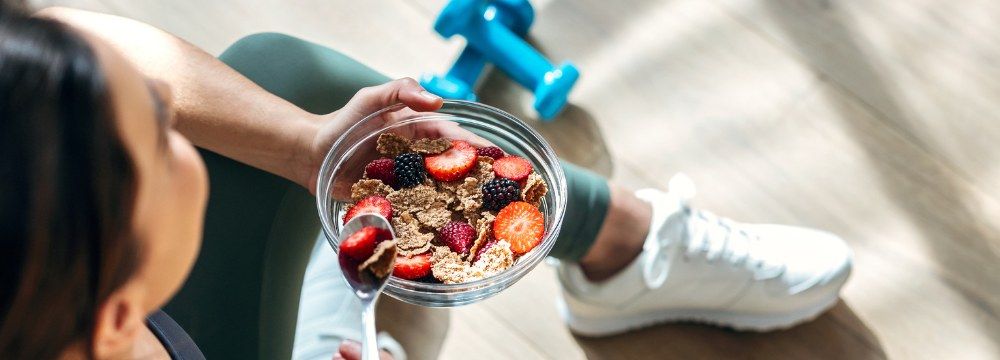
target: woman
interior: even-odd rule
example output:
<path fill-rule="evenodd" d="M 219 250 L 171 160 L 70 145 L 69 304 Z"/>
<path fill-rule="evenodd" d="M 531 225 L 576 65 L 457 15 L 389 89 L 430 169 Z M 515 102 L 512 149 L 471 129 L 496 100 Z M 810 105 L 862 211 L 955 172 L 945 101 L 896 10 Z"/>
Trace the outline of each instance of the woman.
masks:
<path fill-rule="evenodd" d="M 175 294 L 192 268 L 200 246 L 208 189 L 205 165 L 193 145 L 178 132 L 170 87 L 142 75 L 135 67 L 98 38 L 49 19 L 24 17 L 4 8 L 0 16 L 0 147 L 2 151 L 0 205 L 4 241 L 0 263 L 3 289 L 0 299 L 0 359 L 110 358 L 134 352 L 164 351 L 146 325 L 146 318 Z M 246 126 L 246 131 L 261 130 L 218 148 L 221 152 L 244 153 L 257 165 L 283 175 L 302 179 L 313 174 L 292 175 L 295 170 L 314 169 L 315 157 L 302 153 L 314 146 L 328 147 L 342 127 L 322 127 L 318 118 L 261 91 L 260 97 L 246 96 L 238 106 L 269 108 L 263 115 L 300 118 L 296 128 L 262 129 Z M 368 92 L 344 115 L 357 120 L 359 113 L 400 101 L 417 109 L 432 110 L 441 104 L 440 98 L 424 96 L 414 83 L 398 81 Z M 250 116 L 237 119 L 249 122 L 261 119 Z M 255 86 L 246 80 L 235 88 Z"/>
<path fill-rule="evenodd" d="M 240 41 L 217 59 L 162 31 L 127 19 L 64 9 L 49 9 L 32 18 L 3 11 L 0 29 L 0 206 L 5 237 L 0 262 L 3 293 L 0 299 L 0 358 L 121 357 L 151 355 L 182 357 L 186 339 L 161 330 L 171 324 L 155 311 L 164 305 L 210 358 L 287 358 L 290 354 L 301 275 L 317 229 L 314 206 L 305 189 L 314 189 L 319 163 L 336 138 L 350 125 L 377 109 L 400 101 L 414 111 L 434 111 L 442 102 L 409 79 L 391 81 L 334 51 L 285 36 L 264 33 Z M 688 208 L 673 195 L 647 189 L 633 195 L 588 172 L 566 165 L 571 203 L 553 255 L 564 260 L 560 268 L 566 319 L 572 330 L 591 335 L 611 334 L 635 326 L 628 320 L 645 316 L 668 322 L 666 315 L 692 310 L 730 326 L 763 330 L 805 321 L 832 305 L 850 270 L 850 254 L 839 238 L 811 230 L 776 226 L 744 227 Z M 427 129 L 427 135 L 455 135 L 453 129 Z M 188 140 L 203 149 L 201 158 Z M 341 356 L 355 355 L 345 347 Z"/>

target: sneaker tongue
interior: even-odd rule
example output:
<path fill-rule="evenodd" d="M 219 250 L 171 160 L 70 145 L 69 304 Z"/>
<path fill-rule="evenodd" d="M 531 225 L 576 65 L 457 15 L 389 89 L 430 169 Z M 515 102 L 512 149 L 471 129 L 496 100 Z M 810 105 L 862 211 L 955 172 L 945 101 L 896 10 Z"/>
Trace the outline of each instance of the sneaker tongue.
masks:
<path fill-rule="evenodd" d="M 685 207 L 696 194 L 696 187 L 692 179 L 685 174 L 679 173 L 669 179 L 668 188 L 668 192 L 679 200 Z"/>

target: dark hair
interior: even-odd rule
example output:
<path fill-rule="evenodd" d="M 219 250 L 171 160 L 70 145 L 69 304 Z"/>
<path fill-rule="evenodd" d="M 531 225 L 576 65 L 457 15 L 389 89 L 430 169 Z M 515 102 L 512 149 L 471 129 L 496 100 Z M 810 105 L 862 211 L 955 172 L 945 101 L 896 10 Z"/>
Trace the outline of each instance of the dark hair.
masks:
<path fill-rule="evenodd" d="M 0 359 L 50 359 L 59 357 L 70 346 L 81 346 L 91 358 L 96 315 L 101 304 L 130 278 L 139 264 L 139 244 L 131 234 L 131 219 L 136 187 L 133 164 L 118 134 L 106 77 L 92 48 L 80 36 L 56 21 L 30 17 L 0 9 Z"/>

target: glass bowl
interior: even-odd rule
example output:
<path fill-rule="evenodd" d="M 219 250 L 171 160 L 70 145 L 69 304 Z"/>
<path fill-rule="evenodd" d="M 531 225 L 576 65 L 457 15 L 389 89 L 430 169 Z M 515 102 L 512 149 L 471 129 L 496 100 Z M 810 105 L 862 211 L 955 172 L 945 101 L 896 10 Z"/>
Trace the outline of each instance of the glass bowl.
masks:
<path fill-rule="evenodd" d="M 380 156 L 375 150 L 377 139 L 382 133 L 391 132 L 410 137 L 430 128 L 447 128 L 445 137 L 454 138 L 464 137 L 455 133 L 456 127 L 466 130 L 492 142 L 509 154 L 516 154 L 530 161 L 536 173 L 542 176 L 548 187 L 548 192 L 543 198 L 539 208 L 545 221 L 545 233 L 542 243 L 529 252 L 521 256 L 510 269 L 488 278 L 461 284 L 423 283 L 395 277 L 390 277 L 385 293 L 397 299 L 413 304 L 432 307 L 449 307 L 469 304 L 489 298 L 512 285 L 543 260 L 555 243 L 562 223 L 566 204 L 566 180 L 557 156 L 540 135 L 520 120 L 501 110 L 473 102 L 446 99 L 441 109 L 433 113 L 416 113 L 399 104 L 385 108 L 366 117 L 350 128 L 336 141 L 323 162 L 317 184 L 317 205 L 324 233 L 334 251 L 339 251 L 339 234 L 345 209 L 350 197 L 350 186 L 363 175 L 365 165 Z"/>

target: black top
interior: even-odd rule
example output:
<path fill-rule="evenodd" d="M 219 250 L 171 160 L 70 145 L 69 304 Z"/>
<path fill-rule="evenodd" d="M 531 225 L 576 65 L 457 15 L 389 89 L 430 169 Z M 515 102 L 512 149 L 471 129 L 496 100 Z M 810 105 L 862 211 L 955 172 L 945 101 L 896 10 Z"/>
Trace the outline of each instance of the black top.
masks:
<path fill-rule="evenodd" d="M 147 317 L 147 326 L 165 348 L 172 359 L 177 360 L 205 360 L 205 357 L 189 335 L 171 318 L 161 310 L 159 310 Z"/>

